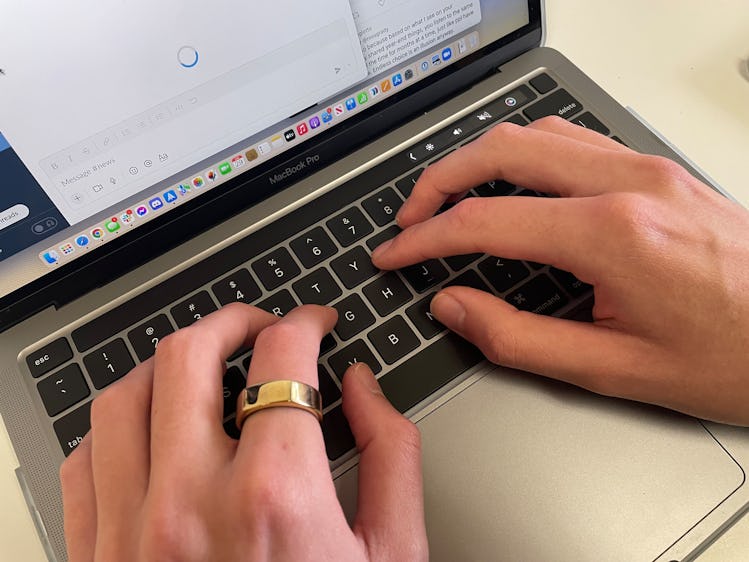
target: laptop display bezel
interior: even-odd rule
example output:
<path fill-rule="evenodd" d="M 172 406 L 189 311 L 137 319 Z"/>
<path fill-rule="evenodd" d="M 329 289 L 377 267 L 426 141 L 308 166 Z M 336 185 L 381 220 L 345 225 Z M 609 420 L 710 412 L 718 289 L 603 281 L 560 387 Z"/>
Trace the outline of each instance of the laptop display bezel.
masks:
<path fill-rule="evenodd" d="M 61 306 L 108 282 L 114 272 L 121 275 L 144 264 L 193 237 L 303 179 L 429 109 L 495 71 L 497 67 L 526 51 L 541 45 L 543 38 L 543 17 L 542 0 L 528 0 L 529 24 L 490 44 L 463 60 L 399 93 L 370 112 L 364 112 L 273 160 L 236 177 L 217 190 L 205 194 L 180 207 L 178 212 L 167 213 L 121 238 L 40 277 L 0 299 L 0 332 L 50 306 Z M 319 156 L 318 164 L 305 173 L 272 185 L 268 177 L 310 154 Z"/>

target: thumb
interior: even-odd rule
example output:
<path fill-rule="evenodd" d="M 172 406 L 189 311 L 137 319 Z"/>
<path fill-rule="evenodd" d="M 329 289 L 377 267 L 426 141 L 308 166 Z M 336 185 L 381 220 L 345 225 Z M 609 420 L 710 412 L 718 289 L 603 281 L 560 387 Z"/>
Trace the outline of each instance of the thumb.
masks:
<path fill-rule="evenodd" d="M 518 310 L 506 302 L 488 293 L 471 288 L 454 286 L 441 291 L 431 302 L 431 313 L 443 324 L 477 346 L 491 362 L 507 367 L 528 371 L 574 384 L 601 394 L 627 397 L 638 392 L 627 375 L 638 372 L 637 366 L 649 353 L 638 338 L 613 329 L 589 323 L 561 319 Z"/>
<path fill-rule="evenodd" d="M 357 515 L 354 524 L 354 532 L 363 544 L 371 560 L 403 560 L 428 561 L 428 549 L 424 518 L 421 461 L 420 433 L 416 426 L 396 410 L 385 397 L 370 368 L 364 364 L 358 363 L 348 369 L 343 379 L 343 409 L 355 439 L 360 454 Z"/>

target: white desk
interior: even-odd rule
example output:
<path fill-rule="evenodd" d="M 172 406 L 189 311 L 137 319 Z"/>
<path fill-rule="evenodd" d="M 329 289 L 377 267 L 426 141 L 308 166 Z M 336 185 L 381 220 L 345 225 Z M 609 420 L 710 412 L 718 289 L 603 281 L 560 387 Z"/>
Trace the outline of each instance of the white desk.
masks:
<path fill-rule="evenodd" d="M 746 179 L 746 154 L 749 147 L 749 83 L 739 71 L 742 60 L 749 58 L 749 3 L 745 0 L 658 2 L 650 0 L 617 0 L 605 2 L 589 0 L 547 0 L 548 44 L 562 51 L 622 103 L 633 107 L 744 205 L 749 207 L 749 183 Z M 45 558 L 13 473 L 16 463 L 7 437 L 2 430 L 0 437 L 0 562 L 45 562 Z M 745 517 L 700 558 L 700 562 L 736 562 L 749 560 L 749 517 Z"/>

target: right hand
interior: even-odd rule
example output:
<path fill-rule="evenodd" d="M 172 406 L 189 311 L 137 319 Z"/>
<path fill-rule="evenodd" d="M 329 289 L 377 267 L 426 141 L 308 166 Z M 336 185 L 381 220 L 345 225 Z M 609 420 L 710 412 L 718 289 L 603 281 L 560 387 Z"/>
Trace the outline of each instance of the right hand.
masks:
<path fill-rule="evenodd" d="M 464 287 L 449 287 L 432 300 L 432 312 L 443 324 L 475 343 L 495 363 L 563 380 L 602 394 L 652 403 L 707 419 L 749 426 L 749 212 L 714 192 L 675 163 L 664 158 L 639 154 L 612 140 L 557 118 L 548 118 L 523 128 L 504 123 L 426 169 L 397 217 L 404 232 L 375 251 L 373 261 L 380 269 L 396 269 L 432 258 L 476 252 L 549 264 L 570 272 L 595 287 L 594 323 L 588 324 L 522 312 L 490 294 Z M 466 199 L 438 217 L 432 215 L 447 200 L 460 198 L 471 187 L 496 178 L 561 197 L 503 197 Z"/>

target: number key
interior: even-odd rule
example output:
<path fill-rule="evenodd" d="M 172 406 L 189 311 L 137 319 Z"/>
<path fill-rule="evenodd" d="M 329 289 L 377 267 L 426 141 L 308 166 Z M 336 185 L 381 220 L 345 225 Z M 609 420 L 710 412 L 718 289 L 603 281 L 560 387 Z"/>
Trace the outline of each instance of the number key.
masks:
<path fill-rule="evenodd" d="M 322 227 L 317 227 L 291 242 L 290 245 L 295 254 L 306 268 L 311 268 L 335 254 L 337 250 L 332 240 L 325 232 Z"/>
<path fill-rule="evenodd" d="M 375 222 L 379 226 L 383 226 L 394 220 L 396 215 L 402 204 L 401 198 L 394 192 L 392 188 L 389 187 L 382 190 L 373 196 L 363 201 L 362 205 L 369 215 Z"/>
<path fill-rule="evenodd" d="M 223 307 L 233 302 L 239 302 L 248 303 L 253 301 L 261 296 L 262 292 L 246 269 L 241 269 L 226 277 L 212 286 L 212 290 Z"/>
<path fill-rule="evenodd" d="M 300 269 L 289 252 L 286 248 L 277 248 L 252 264 L 252 268 L 255 272 L 260 280 L 267 290 L 272 291 L 301 273 Z"/>
<path fill-rule="evenodd" d="M 374 228 L 361 211 L 357 207 L 353 207 L 326 222 L 328 227 L 341 245 L 345 247 L 350 245 L 373 232 Z"/>
<path fill-rule="evenodd" d="M 101 389 L 128 373 L 135 365 L 128 350 L 122 339 L 116 339 L 88 355 L 83 358 L 83 362 L 92 382 L 96 389 Z"/>
<path fill-rule="evenodd" d="M 161 314 L 142 324 L 128 333 L 128 338 L 140 361 L 145 361 L 154 354 L 156 347 L 161 339 L 174 332 L 172 325 L 165 315 Z"/>
<path fill-rule="evenodd" d="M 212 299 L 206 291 L 202 291 L 173 307 L 171 313 L 179 328 L 183 328 L 189 326 L 199 320 L 203 317 L 217 310 L 216 306 Z"/>

